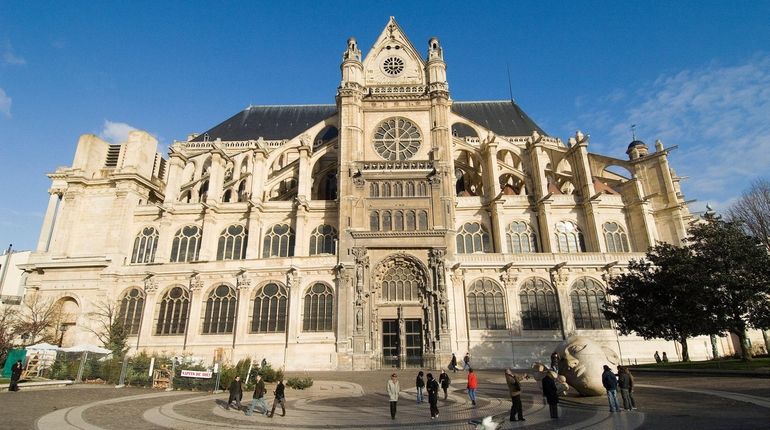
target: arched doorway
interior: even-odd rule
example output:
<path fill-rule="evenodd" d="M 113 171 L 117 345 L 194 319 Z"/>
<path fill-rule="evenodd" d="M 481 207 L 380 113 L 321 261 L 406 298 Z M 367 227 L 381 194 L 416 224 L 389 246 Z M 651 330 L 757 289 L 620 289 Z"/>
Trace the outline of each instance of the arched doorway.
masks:
<path fill-rule="evenodd" d="M 425 367 L 426 359 L 433 354 L 437 337 L 436 316 L 434 309 L 435 300 L 429 289 L 428 270 L 418 259 L 406 254 L 398 254 L 389 257 L 382 261 L 374 272 L 374 280 L 376 299 L 376 304 L 373 317 L 381 334 L 372 340 L 378 343 L 383 367 L 403 368 L 408 367 Z"/>
<path fill-rule="evenodd" d="M 72 297 L 67 296 L 62 298 L 57 301 L 54 308 L 56 313 L 57 321 L 55 328 L 58 345 L 62 347 L 69 347 L 75 345 L 76 337 L 76 325 L 80 310 L 77 301 Z"/>

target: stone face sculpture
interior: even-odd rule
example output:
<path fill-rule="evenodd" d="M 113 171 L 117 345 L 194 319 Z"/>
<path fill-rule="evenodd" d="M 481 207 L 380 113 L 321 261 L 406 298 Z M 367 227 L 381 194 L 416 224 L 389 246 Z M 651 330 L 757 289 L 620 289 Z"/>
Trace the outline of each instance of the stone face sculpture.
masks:
<path fill-rule="evenodd" d="M 540 385 L 543 378 L 549 376 L 554 380 L 557 390 L 559 396 L 566 396 L 569 386 L 564 375 L 557 375 L 557 373 L 549 369 L 543 363 L 533 363 L 531 375 Z"/>
<path fill-rule="evenodd" d="M 559 374 L 564 376 L 568 384 L 576 389 L 581 395 L 588 396 L 604 395 L 606 391 L 603 386 L 601 377 L 604 364 L 613 369 L 620 363 L 619 356 L 611 349 L 601 345 L 589 338 L 580 336 L 571 336 L 560 344 L 555 351 L 560 356 L 559 367 Z"/>

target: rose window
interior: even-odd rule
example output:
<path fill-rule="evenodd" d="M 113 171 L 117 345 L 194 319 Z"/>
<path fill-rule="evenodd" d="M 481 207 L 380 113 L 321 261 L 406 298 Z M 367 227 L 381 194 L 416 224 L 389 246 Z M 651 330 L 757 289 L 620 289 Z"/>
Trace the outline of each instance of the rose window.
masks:
<path fill-rule="evenodd" d="M 408 120 L 403 118 L 392 118 L 386 120 L 379 124 L 375 131 L 373 140 L 376 151 L 385 159 L 393 161 L 410 159 L 415 155 L 419 148 L 421 143 L 421 135 L 419 130 L 415 124 Z"/>
<path fill-rule="evenodd" d="M 393 56 L 395 57 L 389 57 L 385 59 L 382 65 L 382 69 L 384 73 L 392 77 L 398 76 L 404 69 L 404 62 L 401 58 Z"/>

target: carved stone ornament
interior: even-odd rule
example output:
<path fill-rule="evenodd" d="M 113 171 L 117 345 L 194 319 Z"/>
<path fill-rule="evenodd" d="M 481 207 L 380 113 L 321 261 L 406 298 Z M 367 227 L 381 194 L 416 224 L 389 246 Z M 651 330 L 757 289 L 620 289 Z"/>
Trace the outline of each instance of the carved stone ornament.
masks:
<path fill-rule="evenodd" d="M 514 286 L 518 278 L 518 270 L 513 268 L 509 265 L 504 268 L 504 272 L 499 277 L 506 287 L 510 288 Z"/>
<path fill-rule="evenodd" d="M 360 188 L 364 186 L 365 185 L 365 181 L 363 177 L 357 176 L 356 176 L 352 178 L 352 181 L 355 186 Z"/>
<path fill-rule="evenodd" d="M 148 277 L 144 279 L 144 288 L 145 292 L 150 293 L 155 292 L 158 288 L 158 282 L 151 276 Z"/>
<path fill-rule="evenodd" d="M 297 269 L 293 267 L 287 272 L 287 285 L 291 288 L 299 287 L 301 280 L 300 274 L 298 269 Z"/>
<path fill-rule="evenodd" d="M 204 285 L 199 273 L 195 273 L 190 277 L 189 287 L 191 291 L 195 291 L 200 290 L 203 286 Z"/>
<path fill-rule="evenodd" d="M 549 270 L 552 280 L 553 284 L 560 286 L 566 286 L 569 278 L 569 274 L 568 271 L 562 268 L 553 268 Z"/>
<path fill-rule="evenodd" d="M 250 288 L 251 284 L 251 280 L 246 273 L 247 272 L 243 272 L 239 274 L 238 274 L 236 278 L 237 287 L 239 290 L 242 289 L 246 289 Z"/>

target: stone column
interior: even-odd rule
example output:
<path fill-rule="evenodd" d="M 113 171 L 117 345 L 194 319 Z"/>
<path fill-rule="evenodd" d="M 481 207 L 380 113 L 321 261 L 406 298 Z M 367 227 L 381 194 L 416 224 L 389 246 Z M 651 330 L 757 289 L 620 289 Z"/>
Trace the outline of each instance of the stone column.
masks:
<path fill-rule="evenodd" d="M 298 336 L 301 329 L 300 311 L 302 292 L 302 279 L 300 271 L 297 268 L 293 267 L 288 270 L 286 277 L 286 283 L 289 289 L 289 303 L 287 311 L 288 321 L 286 336 L 286 348 L 284 356 L 285 364 L 289 364 L 289 359 L 299 354 L 306 353 L 299 349 L 298 340 Z"/>
<path fill-rule="evenodd" d="M 366 333 L 365 329 L 368 325 L 367 320 L 367 316 L 364 311 L 366 310 L 365 279 L 367 275 L 369 267 L 369 259 L 366 248 L 361 247 L 356 247 L 352 249 L 355 260 L 355 275 L 354 280 L 355 284 L 354 299 L 354 338 L 354 353 L 364 352 L 369 339 L 369 334 Z"/>
<path fill-rule="evenodd" d="M 500 278 L 506 290 L 506 296 L 509 298 L 508 309 L 510 316 L 510 335 L 519 337 L 522 336 L 522 332 L 521 305 L 518 292 L 516 286 L 519 275 L 519 271 L 513 267 L 513 262 L 504 267 Z"/>
<path fill-rule="evenodd" d="M 294 256 L 309 256 L 309 233 L 307 224 L 308 222 L 308 201 L 301 197 L 297 197 L 295 204 L 296 212 L 295 221 L 295 243 Z"/>
<path fill-rule="evenodd" d="M 556 290 L 556 295 L 561 316 L 562 334 L 563 339 L 567 338 L 568 333 L 575 333 L 574 317 L 572 311 L 569 287 L 569 273 L 563 268 L 563 264 L 559 264 L 549 270 L 552 284 Z"/>
<path fill-rule="evenodd" d="M 236 276 L 236 286 L 239 295 L 238 300 L 237 320 L 236 325 L 234 328 L 234 348 L 238 346 L 238 339 L 244 339 L 249 333 L 249 314 L 251 301 L 252 287 L 252 278 L 244 271 Z"/>
<path fill-rule="evenodd" d="M 49 192 L 49 200 L 42 226 L 41 231 L 36 249 L 39 252 L 47 252 L 50 246 L 50 242 L 53 238 L 53 229 L 55 228 L 56 220 L 59 210 L 59 206 L 62 196 L 62 191 L 57 189 L 51 189 Z"/>
<path fill-rule="evenodd" d="M 173 153 L 169 156 L 168 171 L 164 199 L 164 203 L 173 203 L 177 201 L 179 194 L 180 188 L 183 184 L 184 178 L 183 177 L 184 165 L 185 161 L 180 154 Z"/>
<path fill-rule="evenodd" d="M 141 327 L 136 340 L 136 344 L 129 346 L 138 350 L 142 344 L 147 344 L 147 340 L 155 333 L 155 311 L 158 306 L 158 300 L 161 299 L 158 282 L 153 275 L 148 275 L 143 282 L 143 288 L 145 293 L 144 306 L 142 313 Z"/>
<path fill-rule="evenodd" d="M 203 305 L 202 301 L 204 284 L 197 272 L 193 272 L 193 275 L 190 279 L 189 285 L 190 297 L 190 309 L 188 315 L 188 319 L 185 336 L 185 349 L 190 345 L 196 343 L 200 335 L 201 325 L 201 318 L 203 310 Z"/>

